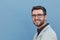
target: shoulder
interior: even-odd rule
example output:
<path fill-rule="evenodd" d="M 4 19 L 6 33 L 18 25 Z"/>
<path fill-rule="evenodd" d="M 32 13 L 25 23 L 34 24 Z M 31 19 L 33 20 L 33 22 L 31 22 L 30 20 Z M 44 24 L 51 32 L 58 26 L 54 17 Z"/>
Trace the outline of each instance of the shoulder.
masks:
<path fill-rule="evenodd" d="M 57 37 L 55 32 L 50 26 L 49 24 L 47 27 L 47 28 L 43 34 L 43 36 L 42 37 L 46 39 L 52 39 L 57 40 Z"/>

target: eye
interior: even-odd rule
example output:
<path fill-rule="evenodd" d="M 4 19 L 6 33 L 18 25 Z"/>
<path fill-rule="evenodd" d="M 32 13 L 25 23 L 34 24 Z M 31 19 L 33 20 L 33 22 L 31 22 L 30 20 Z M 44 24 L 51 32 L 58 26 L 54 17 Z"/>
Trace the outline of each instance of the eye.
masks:
<path fill-rule="evenodd" d="M 37 15 L 33 15 L 31 16 L 35 16 Z"/>

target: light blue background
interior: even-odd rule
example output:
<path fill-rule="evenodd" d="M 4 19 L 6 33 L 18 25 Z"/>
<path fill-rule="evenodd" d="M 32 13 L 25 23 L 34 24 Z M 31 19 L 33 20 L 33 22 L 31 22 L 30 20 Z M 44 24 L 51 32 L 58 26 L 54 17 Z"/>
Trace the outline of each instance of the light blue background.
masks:
<path fill-rule="evenodd" d="M 33 6 L 40 5 L 45 6 L 45 7 L 47 10 L 48 17 L 47 20 L 51 25 L 54 30 L 55 30 L 57 34 L 58 40 L 60 40 L 60 0 L 0 0 L 0 40 L 32 40 L 36 30 L 36 28 L 33 23 L 32 20 L 31 13 L 31 9 Z M 52 34 L 52 36 L 53 36 L 53 35 Z"/>

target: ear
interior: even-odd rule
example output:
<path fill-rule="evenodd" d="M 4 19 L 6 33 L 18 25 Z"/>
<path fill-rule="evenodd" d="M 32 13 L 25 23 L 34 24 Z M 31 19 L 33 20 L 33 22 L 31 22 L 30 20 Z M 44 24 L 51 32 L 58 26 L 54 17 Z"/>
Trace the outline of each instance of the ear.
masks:
<path fill-rule="evenodd" d="M 45 15 L 45 20 L 47 20 L 47 15 Z"/>

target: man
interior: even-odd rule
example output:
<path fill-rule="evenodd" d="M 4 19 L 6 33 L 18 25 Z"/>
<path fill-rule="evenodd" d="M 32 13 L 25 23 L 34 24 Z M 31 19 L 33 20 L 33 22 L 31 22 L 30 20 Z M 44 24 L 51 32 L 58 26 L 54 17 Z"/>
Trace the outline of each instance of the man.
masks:
<path fill-rule="evenodd" d="M 50 27 L 49 23 L 46 22 L 47 17 L 46 10 L 43 6 L 34 6 L 32 9 L 32 16 L 33 22 L 37 27 L 37 32 L 34 37 L 33 40 L 57 40 L 56 34 L 55 34 L 54 30 Z"/>

